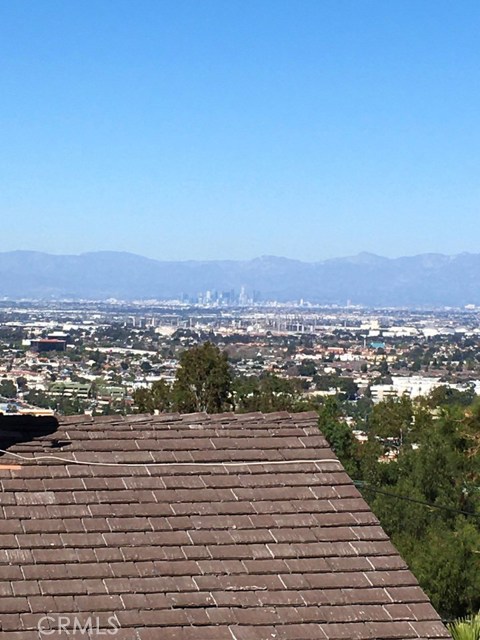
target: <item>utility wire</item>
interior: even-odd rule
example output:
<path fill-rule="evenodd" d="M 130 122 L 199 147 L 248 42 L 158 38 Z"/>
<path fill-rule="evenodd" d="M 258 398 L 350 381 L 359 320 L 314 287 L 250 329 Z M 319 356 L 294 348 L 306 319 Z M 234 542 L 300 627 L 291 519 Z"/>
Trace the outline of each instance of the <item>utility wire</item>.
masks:
<path fill-rule="evenodd" d="M 36 462 L 40 460 L 55 460 L 71 464 L 93 466 L 126 467 L 168 467 L 172 466 L 179 467 L 230 467 L 253 466 L 281 465 L 298 464 L 313 464 L 332 463 L 341 464 L 338 459 L 334 458 L 316 459 L 305 459 L 266 461 L 230 461 L 226 462 L 222 461 L 204 462 L 177 462 L 173 461 L 167 462 L 153 462 L 137 463 L 117 462 L 85 461 L 73 459 L 52 455 L 26 456 L 9 451 L 0 449 L 1 453 L 29 462 Z"/>
<path fill-rule="evenodd" d="M 447 506 L 434 504 L 429 502 L 406 496 L 399 495 L 392 492 L 389 492 L 371 485 L 367 482 L 356 480 L 352 481 L 358 488 L 364 488 L 373 492 L 379 494 L 413 503 L 448 512 L 458 514 L 479 518 L 480 518 L 480 514 L 477 514 Z"/>
<path fill-rule="evenodd" d="M 55 460 L 70 464 L 90 466 L 129 467 L 187 467 L 233 467 L 302 464 L 313 464 L 334 463 L 341 464 L 337 458 L 316 459 L 308 459 L 265 461 L 213 462 L 148 462 L 142 463 L 83 461 L 52 455 L 26 456 L 5 450 L 0 449 L 0 453 L 28 462 L 37 462 L 41 460 Z M 480 518 L 480 514 L 465 511 L 442 505 L 438 505 L 407 496 L 400 495 L 380 489 L 366 482 L 358 480 L 353 480 L 353 484 L 360 488 L 364 488 L 378 494 L 448 512 L 472 517 Z"/>

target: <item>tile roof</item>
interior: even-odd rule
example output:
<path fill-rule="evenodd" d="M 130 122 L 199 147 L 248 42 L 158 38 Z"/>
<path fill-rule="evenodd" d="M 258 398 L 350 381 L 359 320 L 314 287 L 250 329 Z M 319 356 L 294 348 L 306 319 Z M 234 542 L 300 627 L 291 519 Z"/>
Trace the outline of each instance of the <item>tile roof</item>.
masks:
<path fill-rule="evenodd" d="M 0 629 L 8 640 L 36 640 L 54 635 L 57 616 L 84 621 L 93 616 L 105 634 L 109 616 L 116 615 L 117 640 L 278 640 L 450 638 L 423 591 L 317 429 L 315 414 L 271 414 L 173 415 L 91 418 L 87 416 L 63 418 L 58 426 L 51 419 L 3 418 L 0 422 L 0 447 L 8 452 L 0 458 Z M 44 615 L 49 613 L 52 635 L 40 636 L 37 626 Z M 99 638 L 94 628 L 86 637 Z"/>

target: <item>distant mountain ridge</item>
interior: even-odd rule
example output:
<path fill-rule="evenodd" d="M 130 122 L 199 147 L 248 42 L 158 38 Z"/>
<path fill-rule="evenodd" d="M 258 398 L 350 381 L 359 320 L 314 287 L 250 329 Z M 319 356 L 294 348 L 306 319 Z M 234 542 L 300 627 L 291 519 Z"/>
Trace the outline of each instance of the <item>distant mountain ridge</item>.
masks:
<path fill-rule="evenodd" d="M 160 261 L 125 252 L 94 252 L 77 255 L 55 255 L 31 251 L 0 252 L 0 296 L 15 299 L 23 298 L 124 299 L 173 299 L 185 294 L 193 296 L 205 290 L 227 291 L 245 286 L 247 292 L 258 291 L 262 300 L 292 301 L 301 299 L 324 304 L 362 304 L 374 306 L 462 306 L 466 304 L 480 304 L 480 254 L 463 253 L 453 256 L 432 253 L 391 259 L 364 252 L 355 256 L 331 259 L 312 263 L 272 256 L 264 256 L 246 261 L 221 260 L 217 261 Z"/>

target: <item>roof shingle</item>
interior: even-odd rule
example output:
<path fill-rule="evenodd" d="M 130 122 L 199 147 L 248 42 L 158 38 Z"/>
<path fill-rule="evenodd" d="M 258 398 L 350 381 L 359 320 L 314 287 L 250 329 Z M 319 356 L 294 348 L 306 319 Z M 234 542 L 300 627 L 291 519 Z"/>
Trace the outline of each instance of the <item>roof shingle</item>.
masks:
<path fill-rule="evenodd" d="M 21 465 L 19 469 L 0 469 L 1 504 L 0 513 L 0 626 L 13 639 L 41 638 L 37 624 L 44 614 L 67 616 L 71 622 L 92 617 L 107 629 L 109 616 L 115 615 L 120 627 L 115 638 L 133 640 L 267 640 L 441 638 L 450 637 L 422 590 L 319 432 L 315 414 L 279 414 L 168 415 L 91 418 L 86 416 L 63 418 L 58 426 L 38 429 L 31 423 L 2 421 L 0 428 L 1 449 L 9 448 L 2 461 Z M 94 629 L 88 637 L 97 637 Z"/>

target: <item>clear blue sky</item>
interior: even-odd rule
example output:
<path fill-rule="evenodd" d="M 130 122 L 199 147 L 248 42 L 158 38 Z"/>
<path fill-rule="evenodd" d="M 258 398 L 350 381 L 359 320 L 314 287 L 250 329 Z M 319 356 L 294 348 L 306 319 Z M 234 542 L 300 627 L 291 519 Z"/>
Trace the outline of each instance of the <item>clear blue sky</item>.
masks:
<path fill-rule="evenodd" d="M 313 261 L 365 251 L 391 256 L 430 252 L 480 252 L 480 2 L 464 0 L 288 0 L 94 0 L 17 0 L 0 3 L 0 213 L 3 224 L 0 250 L 34 249 L 56 253 L 77 253 L 94 250 L 125 250 L 160 259 L 246 259 L 267 253 Z"/>

